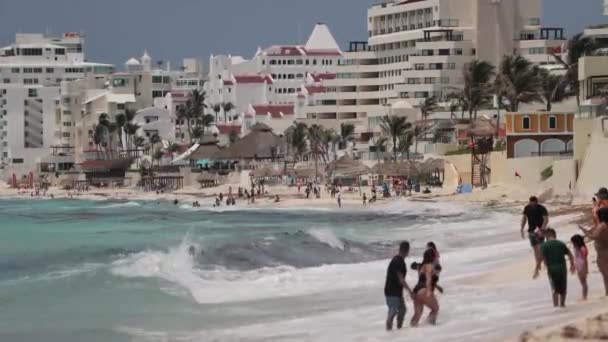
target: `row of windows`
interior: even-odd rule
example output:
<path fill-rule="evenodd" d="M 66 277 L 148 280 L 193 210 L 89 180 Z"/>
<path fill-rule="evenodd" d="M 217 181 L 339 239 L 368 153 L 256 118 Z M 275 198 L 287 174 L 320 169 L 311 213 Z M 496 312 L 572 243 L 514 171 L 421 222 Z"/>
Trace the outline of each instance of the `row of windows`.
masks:
<path fill-rule="evenodd" d="M 436 55 L 440 56 L 457 55 L 463 55 L 463 49 L 461 48 L 457 48 L 453 49 L 440 49 L 436 50 L 430 49 L 426 49 L 420 50 L 419 54 L 417 55 L 422 56 L 432 56 Z"/>
<path fill-rule="evenodd" d="M 295 93 L 296 89 L 294 88 L 275 88 L 275 93 L 280 94 L 290 94 Z"/>
<path fill-rule="evenodd" d="M 407 84 L 437 84 L 435 83 L 449 84 L 449 77 L 442 77 L 438 78 L 434 77 L 427 77 L 423 78 L 407 78 Z"/>
<path fill-rule="evenodd" d="M 528 130 L 532 129 L 531 128 L 531 119 L 529 116 L 525 116 L 522 121 L 522 125 L 523 129 Z M 557 129 L 557 117 L 555 116 L 549 116 L 549 129 Z"/>
<path fill-rule="evenodd" d="M 161 83 L 168 84 L 170 83 L 170 77 L 168 76 L 152 76 L 152 83 L 161 84 Z"/>
<path fill-rule="evenodd" d="M 300 74 L 273 74 L 271 75 L 273 79 L 302 79 L 304 78 L 304 74 L 298 73 Z"/>
<path fill-rule="evenodd" d="M 43 68 L 23 68 L 23 73 L 42 73 Z"/>
<path fill-rule="evenodd" d="M 422 63 L 418 63 L 414 64 L 414 70 L 441 70 L 445 69 L 452 70 L 456 69 L 456 63 L 451 62 L 449 63 L 429 63 L 428 66 Z"/>
<path fill-rule="evenodd" d="M 23 79 L 23 83 L 29 85 L 33 84 L 37 84 L 39 83 L 37 78 L 33 78 L 35 79 Z"/>
<path fill-rule="evenodd" d="M 533 48 L 529 48 L 528 50 L 528 53 L 532 55 L 537 54 L 545 54 L 546 52 L 546 48 L 542 47 L 537 47 Z"/>
<path fill-rule="evenodd" d="M 169 93 L 169 91 L 153 90 L 152 92 L 152 96 L 153 98 L 164 97 Z"/>
<path fill-rule="evenodd" d="M 33 68 L 29 67 L 21 69 L 22 68 L 11 68 L 11 73 L 17 74 L 22 72 L 25 73 L 43 73 L 43 68 L 37 67 Z M 65 68 L 65 72 L 68 73 L 82 73 L 84 72 L 84 68 Z M 48 68 L 44 69 L 47 73 L 54 73 L 55 69 L 53 68 Z"/>
<path fill-rule="evenodd" d="M 427 98 L 433 96 L 437 98 L 442 98 L 442 92 L 440 91 L 430 92 L 422 91 L 419 91 L 415 92 L 400 92 L 399 94 L 400 98 Z"/>
<path fill-rule="evenodd" d="M 312 64 L 313 65 L 317 65 L 318 63 L 317 59 L 311 59 L 313 60 L 305 59 L 307 60 L 299 59 L 280 59 L 278 60 L 272 59 L 268 61 L 269 66 L 270 65 L 308 65 Z M 320 62 L 321 65 L 333 65 L 334 61 L 331 59 L 322 59 Z M 266 64 L 266 60 L 262 60 L 262 64 L 264 65 Z"/>

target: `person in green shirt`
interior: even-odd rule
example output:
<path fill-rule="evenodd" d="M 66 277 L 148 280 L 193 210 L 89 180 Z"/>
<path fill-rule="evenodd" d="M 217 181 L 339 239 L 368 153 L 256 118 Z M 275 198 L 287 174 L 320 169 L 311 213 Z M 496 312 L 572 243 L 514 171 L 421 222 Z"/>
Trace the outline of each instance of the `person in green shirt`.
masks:
<path fill-rule="evenodd" d="M 567 268 L 565 258 L 567 256 L 570 263 L 570 269 L 573 274 L 576 270 L 572 253 L 564 243 L 556 239 L 556 231 L 550 228 L 545 231 L 545 236 L 548 240 L 542 244 L 540 248 L 541 252 L 541 259 L 537 261 L 536 268 L 534 274 L 534 280 L 538 277 L 541 267 L 543 261 L 546 266 L 550 282 L 553 292 L 553 303 L 555 307 L 559 306 L 564 307 L 567 293 Z"/>

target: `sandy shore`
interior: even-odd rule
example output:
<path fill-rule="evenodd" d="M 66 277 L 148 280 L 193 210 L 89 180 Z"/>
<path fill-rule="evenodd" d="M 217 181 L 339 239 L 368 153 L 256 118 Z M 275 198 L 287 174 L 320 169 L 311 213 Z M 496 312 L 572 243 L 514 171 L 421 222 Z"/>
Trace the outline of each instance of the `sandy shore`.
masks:
<path fill-rule="evenodd" d="M 571 296 L 569 301 L 585 314 L 576 320 L 556 318 L 550 325 L 534 329 L 513 337 L 512 341 L 547 341 L 608 339 L 608 313 L 603 302 L 608 302 L 598 292 L 601 285 L 595 282 L 591 286 L 590 298 L 586 303 L 574 302 L 579 293 L 578 287 L 570 290 Z M 173 201 L 177 199 L 181 205 L 189 205 L 197 200 L 203 207 L 211 207 L 217 195 L 229 193 L 231 188 L 233 195 L 237 193 L 239 184 L 227 184 L 217 187 L 204 189 L 189 187 L 170 193 L 144 192 L 136 188 L 92 188 L 87 192 L 68 191 L 53 187 L 48 190 L 46 197 L 40 196 L 34 199 L 49 199 L 51 194 L 56 198 L 71 198 L 91 200 L 120 200 Z M 518 213 L 526 202 L 531 189 L 511 188 L 496 185 L 484 190 L 477 190 L 469 194 L 454 194 L 452 189 L 433 189 L 431 194 L 415 194 L 409 199 L 419 201 L 446 201 L 506 210 Z M 266 186 L 267 194 L 256 200 L 255 204 L 248 204 L 246 199 L 237 199 L 237 207 L 244 208 L 338 208 L 337 200 L 323 190 L 320 199 L 306 199 L 303 188 L 299 193 L 296 187 L 278 186 Z M 563 240 L 575 232 L 572 223 L 589 222 L 589 206 L 585 205 L 574 206 L 559 199 L 553 199 L 546 202 L 552 214 L 552 225 L 559 227 L 568 226 L 567 230 L 558 230 L 558 234 Z M 489 272 L 474 281 L 489 284 L 516 282 L 531 276 L 533 265 L 530 257 L 522 255 L 522 259 L 512 262 L 506 266 Z M 371 188 L 356 188 L 352 191 L 342 190 L 342 206 L 346 208 L 363 208 L 361 193 L 371 197 Z M 32 198 L 30 190 L 18 190 L 10 188 L 6 183 L 0 183 L 0 198 Z M 595 262 L 595 255 L 590 255 L 590 271 L 597 273 Z M 393 200 L 380 198 L 377 203 L 367 205 L 368 209 Z M 276 194 L 280 197 L 280 202 L 275 202 Z M 595 250 L 590 246 L 590 252 Z"/>

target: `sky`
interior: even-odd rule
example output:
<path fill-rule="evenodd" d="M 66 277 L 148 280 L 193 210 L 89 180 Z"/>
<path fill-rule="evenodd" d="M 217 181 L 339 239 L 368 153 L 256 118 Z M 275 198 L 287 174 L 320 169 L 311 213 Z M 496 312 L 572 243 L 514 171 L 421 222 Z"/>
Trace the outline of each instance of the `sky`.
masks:
<path fill-rule="evenodd" d="M 84 32 L 87 38 L 85 48 L 88 60 L 115 64 L 120 67 L 131 56 L 140 56 L 146 48 L 154 60 L 171 61 L 176 68 L 184 57 L 197 57 L 207 62 L 210 54 L 230 53 L 250 58 L 259 46 L 266 47 L 270 45 L 304 43 L 316 22 L 327 23 L 339 44 L 345 48 L 350 40 L 366 40 L 366 10 L 375 0 L 0 0 L 0 47 L 13 43 L 15 33 L 49 32 L 59 34 L 65 32 Z M 580 31 L 587 25 L 608 22 L 608 17 L 602 17 L 602 0 L 544 0 L 544 26 L 564 27 L 569 35 Z"/>

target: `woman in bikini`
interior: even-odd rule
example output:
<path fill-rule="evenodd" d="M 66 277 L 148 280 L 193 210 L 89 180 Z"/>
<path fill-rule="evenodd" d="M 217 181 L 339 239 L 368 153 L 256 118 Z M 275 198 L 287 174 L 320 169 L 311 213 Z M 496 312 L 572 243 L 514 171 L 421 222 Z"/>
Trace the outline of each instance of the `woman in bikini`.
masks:
<path fill-rule="evenodd" d="M 431 310 L 429 314 L 428 321 L 431 324 L 435 324 L 439 310 L 439 305 L 436 297 L 434 293 L 438 279 L 435 268 L 436 255 L 434 249 L 427 249 L 424 254 L 422 264 L 419 265 L 418 270 L 419 277 L 417 285 L 413 290 L 414 307 L 415 311 L 411 321 L 411 327 L 417 327 L 422 314 L 425 306 Z"/>
<path fill-rule="evenodd" d="M 582 288 L 582 299 L 585 300 L 587 299 L 588 289 L 587 281 L 588 269 L 588 251 L 583 236 L 577 234 L 571 237 L 571 242 L 574 248 L 575 254 L 575 264 L 577 272 Z"/>
<path fill-rule="evenodd" d="M 597 254 L 597 262 L 598 268 L 602 276 L 604 283 L 606 296 L 608 296 L 608 208 L 599 208 L 597 211 L 597 217 L 599 224 L 591 229 L 586 229 L 580 225 L 580 228 L 587 237 L 594 241 Z"/>

